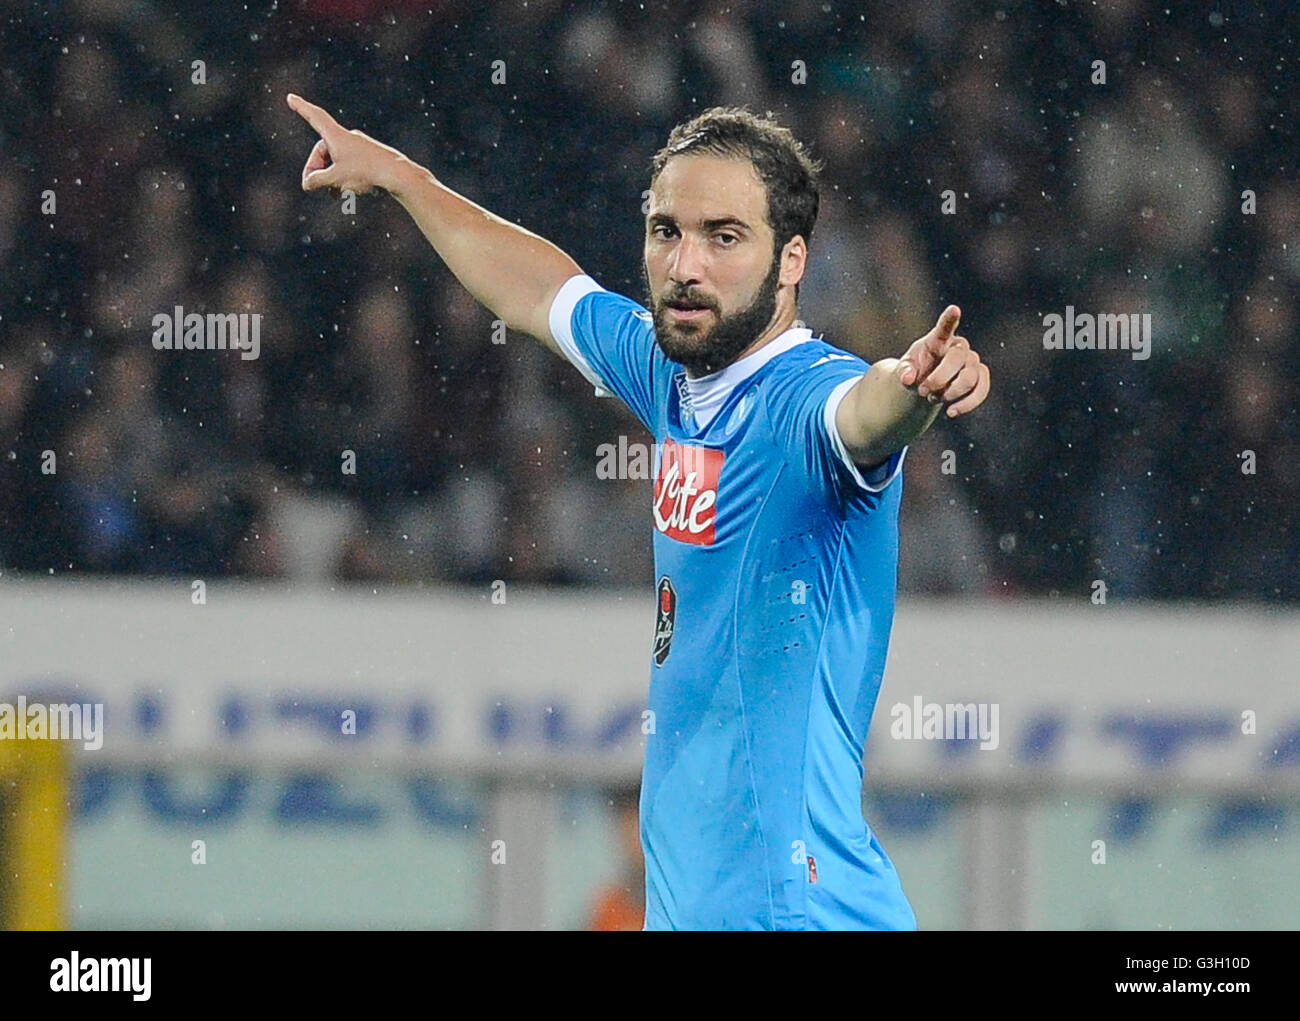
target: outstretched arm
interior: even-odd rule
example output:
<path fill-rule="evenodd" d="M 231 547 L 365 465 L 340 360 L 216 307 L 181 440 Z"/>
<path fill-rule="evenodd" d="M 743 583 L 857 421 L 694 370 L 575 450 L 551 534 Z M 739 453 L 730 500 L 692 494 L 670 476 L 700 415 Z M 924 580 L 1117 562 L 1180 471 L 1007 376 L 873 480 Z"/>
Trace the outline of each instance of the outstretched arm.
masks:
<path fill-rule="evenodd" d="M 979 407 L 991 389 L 989 370 L 964 337 L 954 335 L 960 319 L 960 308 L 949 305 L 931 331 L 913 343 L 901 359 L 881 359 L 849 390 L 836 411 L 836 424 L 846 448 L 856 463 L 869 467 L 879 465 L 927 430 L 945 405 L 950 419 Z"/>
<path fill-rule="evenodd" d="M 513 329 L 533 336 L 556 353 L 561 353 L 551 335 L 547 318 L 554 297 L 566 280 L 582 271 L 575 261 L 552 243 L 493 214 L 441 184 L 434 175 L 399 152 L 356 130 L 345 129 L 326 111 L 291 93 L 287 104 L 310 124 L 320 137 L 309 156 L 302 173 L 302 189 L 335 188 L 361 194 L 377 188 L 391 193 L 404 207 L 455 276 L 472 296 Z"/>

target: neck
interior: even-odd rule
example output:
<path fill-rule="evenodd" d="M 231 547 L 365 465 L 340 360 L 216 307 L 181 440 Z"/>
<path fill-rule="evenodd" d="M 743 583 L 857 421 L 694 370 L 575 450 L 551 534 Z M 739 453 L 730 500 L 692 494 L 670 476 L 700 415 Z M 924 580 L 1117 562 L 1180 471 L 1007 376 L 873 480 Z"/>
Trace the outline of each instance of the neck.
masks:
<path fill-rule="evenodd" d="M 779 308 L 770 324 L 756 340 L 739 353 L 733 361 L 708 373 L 694 373 L 688 367 L 686 374 L 688 379 L 696 379 L 720 371 L 760 349 L 776 337 L 785 332 L 792 326 L 796 318 L 796 310 L 793 305 L 786 308 Z"/>

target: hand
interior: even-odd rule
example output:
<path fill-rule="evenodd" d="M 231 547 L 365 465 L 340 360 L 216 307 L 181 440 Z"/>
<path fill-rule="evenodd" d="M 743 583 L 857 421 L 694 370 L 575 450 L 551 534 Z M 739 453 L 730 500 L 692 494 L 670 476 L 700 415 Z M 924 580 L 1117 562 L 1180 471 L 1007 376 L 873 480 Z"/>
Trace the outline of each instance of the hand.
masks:
<path fill-rule="evenodd" d="M 305 119 L 321 138 L 310 152 L 302 173 L 302 187 L 306 192 L 322 188 L 334 188 L 364 194 L 377 187 L 392 190 L 396 167 L 407 159 L 399 151 L 376 141 L 358 130 L 346 130 L 326 111 L 291 93 L 286 98 L 289 107 Z"/>
<path fill-rule="evenodd" d="M 960 320 L 960 308 L 951 304 L 944 311 L 931 331 L 911 345 L 897 366 L 898 377 L 903 386 L 917 385 L 917 393 L 933 403 L 948 403 L 947 416 L 952 419 L 973 410 L 985 401 L 990 389 L 990 371 L 964 337 L 954 335 Z"/>

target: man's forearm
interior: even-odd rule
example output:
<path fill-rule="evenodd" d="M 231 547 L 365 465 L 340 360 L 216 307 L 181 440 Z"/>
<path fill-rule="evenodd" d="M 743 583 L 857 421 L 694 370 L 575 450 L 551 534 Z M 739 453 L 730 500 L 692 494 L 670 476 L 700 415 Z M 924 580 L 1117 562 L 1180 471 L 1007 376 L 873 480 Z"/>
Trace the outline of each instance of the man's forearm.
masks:
<path fill-rule="evenodd" d="M 445 187 L 429 172 L 394 149 L 357 130 L 345 129 L 326 111 L 295 94 L 288 94 L 285 101 L 320 135 L 303 168 L 302 185 L 305 192 L 326 188 L 364 193 L 381 187 L 399 200 L 463 286 L 509 327 L 530 334 L 558 352 L 548 326 L 550 304 L 565 280 L 581 271 L 575 261 L 550 242 L 493 214 Z"/>
<path fill-rule="evenodd" d="M 401 203 L 463 287 L 511 328 L 530 334 L 554 349 L 547 321 L 552 298 L 566 279 L 582 271 L 575 261 L 553 243 L 478 206 L 438 181 L 431 172 L 401 156 L 381 184 Z"/>
<path fill-rule="evenodd" d="M 888 357 L 875 362 L 861 380 L 846 395 L 837 413 L 837 424 L 846 447 L 855 462 L 867 466 L 877 465 L 922 435 L 935 420 L 943 406 L 941 402 L 932 402 L 900 382 L 901 361 Z"/>

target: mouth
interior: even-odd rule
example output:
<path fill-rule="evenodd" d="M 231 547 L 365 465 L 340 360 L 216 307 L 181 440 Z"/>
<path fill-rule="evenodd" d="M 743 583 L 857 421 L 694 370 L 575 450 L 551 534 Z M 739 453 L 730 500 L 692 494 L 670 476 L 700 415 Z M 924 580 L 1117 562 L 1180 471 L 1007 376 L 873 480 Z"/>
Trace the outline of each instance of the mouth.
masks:
<path fill-rule="evenodd" d="M 678 322 L 688 322 L 697 321 L 709 314 L 713 310 L 704 306 L 686 303 L 667 303 L 666 308 L 671 318 Z"/>

